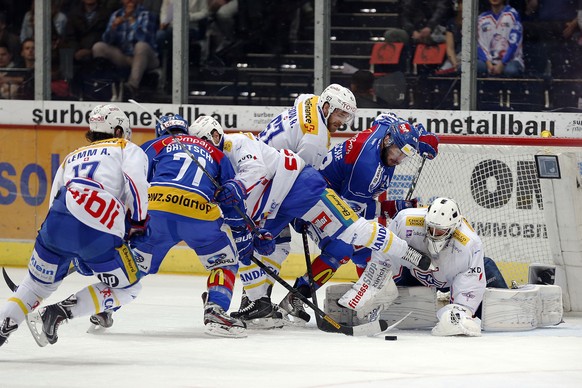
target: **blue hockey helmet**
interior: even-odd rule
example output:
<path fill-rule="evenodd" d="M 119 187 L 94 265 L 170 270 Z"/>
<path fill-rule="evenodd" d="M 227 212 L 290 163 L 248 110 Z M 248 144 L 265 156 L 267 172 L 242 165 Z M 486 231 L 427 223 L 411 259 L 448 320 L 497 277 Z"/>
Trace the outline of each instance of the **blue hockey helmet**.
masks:
<path fill-rule="evenodd" d="M 175 132 L 173 133 L 180 132 L 178 133 L 188 134 L 188 129 L 189 123 L 180 115 L 169 114 L 161 116 L 156 125 L 156 137 L 161 137 L 161 136 L 170 134 L 170 131 Z"/>
<path fill-rule="evenodd" d="M 398 119 L 390 124 L 387 132 L 390 136 L 388 143 L 388 145 L 394 144 L 408 157 L 414 156 L 417 152 L 418 148 L 419 134 L 417 129 L 406 120 Z"/>

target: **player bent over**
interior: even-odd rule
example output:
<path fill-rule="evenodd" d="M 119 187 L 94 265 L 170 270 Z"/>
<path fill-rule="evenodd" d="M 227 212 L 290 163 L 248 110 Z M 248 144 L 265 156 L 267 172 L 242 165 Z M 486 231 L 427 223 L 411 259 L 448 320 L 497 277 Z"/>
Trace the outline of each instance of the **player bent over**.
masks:
<path fill-rule="evenodd" d="M 141 145 L 148 158 L 148 181 L 152 184 L 148 191 L 150 220 L 147 233 L 132 242 L 140 270 L 147 274 L 156 274 L 168 251 L 182 240 L 196 252 L 204 267 L 210 272 L 207 284 L 208 290 L 205 294 L 204 321 L 207 334 L 229 337 L 245 337 L 245 323 L 226 314 L 229 308 L 238 267 L 239 254 L 243 260 L 253 252 L 255 245 L 262 249 L 274 249 L 274 242 L 260 240 L 269 236 L 265 231 L 254 239 L 241 216 L 228 207 L 220 208 L 214 201 L 215 186 L 206 173 L 221 185 L 235 176 L 232 165 L 222 152 L 209 143 L 188 134 L 188 122 L 179 115 L 161 116 L 156 128 L 156 138 Z"/>
<path fill-rule="evenodd" d="M 0 310 L 0 346 L 4 343 L 10 334 L 27 318 L 31 332 L 40 346 L 57 343 L 57 328 L 63 321 L 112 309 L 128 303 L 135 299 L 141 288 L 139 272 L 133 255 L 124 239 L 126 232 L 126 212 L 130 222 L 129 236 L 144 228 L 147 215 L 147 157 L 139 147 L 130 142 L 131 132 L 128 118 L 118 107 L 109 104 L 96 106 L 89 116 L 89 130 L 85 135 L 91 144 L 73 151 L 66 157 L 56 173 L 51 189 L 49 211 L 38 233 L 28 268 L 28 273 L 8 301 Z M 44 299 L 50 296 L 59 286 L 66 275 L 73 259 L 78 260 L 80 265 L 96 275 L 100 281 L 83 289 L 65 300 L 34 311 Z"/>
<path fill-rule="evenodd" d="M 232 162 L 236 172 L 236 178 L 224 184 L 224 190 L 215 197 L 221 203 L 229 203 L 234 206 L 246 202 L 249 217 L 256 223 L 276 236 L 295 218 L 311 223 L 322 237 L 338 238 L 350 244 L 365 245 L 373 250 L 371 261 L 379 269 L 355 285 L 345 296 L 356 311 L 363 308 L 376 292 L 392 279 L 390 258 L 408 257 L 417 261 L 422 259 L 420 253 L 408 249 L 407 243 L 376 222 L 359 218 L 343 200 L 332 190 L 328 188 L 324 179 L 318 171 L 308 165 L 294 153 L 288 150 L 278 151 L 257 140 L 250 134 L 224 134 L 221 125 L 209 117 L 200 117 L 190 127 L 191 134 L 210 141 L 223 150 Z M 235 313 L 243 319 L 266 318 L 265 312 L 272 313 L 266 274 L 254 264 L 241 267 L 240 276 L 252 305 L 260 304 L 260 309 L 254 307 Z M 262 277 L 260 282 L 248 288 L 249 280 Z M 266 262 L 277 274 L 280 269 Z M 263 310 L 260 317 L 251 313 Z M 416 152 L 412 147 L 409 152 Z"/>
<path fill-rule="evenodd" d="M 396 200 L 378 201 L 378 196 L 387 190 L 396 167 L 409 159 L 409 149 L 418 147 L 420 155 L 434 160 L 438 151 L 438 138 L 434 135 L 426 132 L 421 124 L 414 125 L 391 113 L 383 113 L 376 118 L 371 128 L 332 148 L 324 160 L 319 170 L 330 187 L 336 191 L 350 206 L 357 214 L 367 219 L 373 220 L 380 216 L 393 216 L 399 209 L 416 206 L 417 200 Z M 325 239 L 320 241 L 311 227 L 306 230 L 318 243 L 322 253 L 312 263 L 314 283 L 316 289 L 328 281 L 339 267 L 351 260 L 355 263 L 359 277 L 363 274 L 371 254 L 370 248 L 357 248 L 340 240 Z M 300 299 L 290 292 L 279 305 L 297 318 L 309 317 L 303 313 L 303 305 Z M 296 280 L 295 286 L 306 297 L 311 297 L 308 274 L 306 274 Z"/>

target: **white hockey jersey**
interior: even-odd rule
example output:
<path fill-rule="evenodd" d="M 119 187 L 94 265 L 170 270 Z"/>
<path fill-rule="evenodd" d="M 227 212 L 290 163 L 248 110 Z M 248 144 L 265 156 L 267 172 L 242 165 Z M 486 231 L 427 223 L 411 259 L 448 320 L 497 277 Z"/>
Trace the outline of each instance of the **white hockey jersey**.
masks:
<path fill-rule="evenodd" d="M 278 209 L 306 164 L 304 161 L 294 153 L 288 150 L 279 151 L 258 140 L 250 133 L 241 134 L 229 134 L 225 135 L 223 151 L 233 166 L 236 174 L 235 178 L 243 183 L 246 189 L 248 197 L 245 201 L 247 208 L 247 214 L 256 222 L 274 218 L 277 214 Z"/>
<path fill-rule="evenodd" d="M 411 208 L 400 211 L 392 221 L 388 228 L 399 237 L 403 239 L 413 248 L 431 257 L 434 270 L 422 271 L 405 260 L 393 259 L 395 281 L 402 270 L 402 266 L 409 268 L 412 275 L 424 285 L 429 287 L 442 288 L 450 287 L 451 295 L 451 302 L 467 307 L 474 313 L 482 301 L 486 286 L 486 281 L 484 265 L 484 254 L 481 239 L 465 219 L 454 233 L 449 242 L 437 256 L 431 256 L 428 250 L 426 241 L 425 218 L 428 208 Z"/>
<path fill-rule="evenodd" d="M 327 122 L 317 104 L 319 97 L 314 95 L 302 95 L 296 100 L 296 104 L 291 108 L 284 111 L 273 119 L 268 125 L 258 136 L 259 140 L 278 150 L 283 149 L 287 149 L 296 153 L 308 164 L 316 168 L 318 168 L 326 155 L 330 145 L 330 136 L 327 127 Z"/>
<path fill-rule="evenodd" d="M 126 230 L 125 221 L 127 211 L 133 220 L 138 221 L 144 220 L 147 216 L 148 195 L 147 168 L 148 163 L 147 156 L 141 148 L 124 139 L 114 138 L 96 142 L 71 152 L 64 160 L 58 169 L 52 184 L 49 207 L 62 186 L 67 186 L 66 199 L 67 209 L 78 219 L 92 228 L 124 238 Z"/>

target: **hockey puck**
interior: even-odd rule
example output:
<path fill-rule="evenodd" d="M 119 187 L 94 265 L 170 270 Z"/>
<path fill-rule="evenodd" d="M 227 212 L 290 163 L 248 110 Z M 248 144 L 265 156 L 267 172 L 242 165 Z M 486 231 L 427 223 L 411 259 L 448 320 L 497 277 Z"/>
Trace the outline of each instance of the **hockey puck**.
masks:
<path fill-rule="evenodd" d="M 385 340 L 388 341 L 395 341 L 397 340 L 397 336 L 393 335 L 389 336 L 385 336 Z"/>

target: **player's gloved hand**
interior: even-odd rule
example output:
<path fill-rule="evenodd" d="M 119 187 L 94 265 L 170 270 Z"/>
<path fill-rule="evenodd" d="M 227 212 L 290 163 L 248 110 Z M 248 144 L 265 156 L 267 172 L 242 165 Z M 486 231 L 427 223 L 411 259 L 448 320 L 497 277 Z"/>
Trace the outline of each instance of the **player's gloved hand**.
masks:
<path fill-rule="evenodd" d="M 130 225 L 128 235 L 128 237 L 126 238 L 130 239 L 134 237 L 141 236 L 145 235 L 147 232 L 147 225 L 150 219 L 149 213 L 145 219 L 140 221 L 136 221 L 132 219 L 129 219 L 129 223 Z"/>
<path fill-rule="evenodd" d="M 473 318 L 472 313 L 469 309 L 461 305 L 455 304 L 450 304 L 437 311 L 437 317 L 439 321 L 436 326 L 432 329 L 431 334 L 435 336 L 455 336 L 459 335 L 472 336 L 481 336 L 481 320 L 478 318 Z"/>
<path fill-rule="evenodd" d="M 304 231 L 306 231 L 309 225 L 309 223 L 299 218 L 295 218 L 291 223 L 291 225 L 296 232 L 301 233 Z"/>
<path fill-rule="evenodd" d="M 409 200 L 386 200 L 381 202 L 381 216 L 387 219 L 394 218 L 397 213 L 401 210 L 408 208 L 416 208 L 418 205 L 418 200 L 416 198 Z"/>
<path fill-rule="evenodd" d="M 239 261 L 245 265 L 250 265 L 254 249 L 253 242 L 253 237 L 248 228 L 244 227 L 245 228 L 231 228 L 239 256 Z"/>
<path fill-rule="evenodd" d="M 438 152 L 439 139 L 434 133 L 427 132 L 419 136 L 419 148 L 418 152 L 421 157 L 425 157 L 429 160 L 433 159 L 437 156 Z"/>
<path fill-rule="evenodd" d="M 214 194 L 216 201 L 222 205 L 229 207 L 237 206 L 238 204 L 242 202 L 246 199 L 247 195 L 246 190 L 244 186 L 239 180 L 232 179 L 225 182 L 221 188 L 216 190 Z"/>
<path fill-rule="evenodd" d="M 272 235 L 268 230 L 264 229 L 258 229 L 258 234 L 256 234 L 253 240 L 254 249 L 261 255 L 267 256 L 272 254 L 275 250 L 276 242 Z"/>

